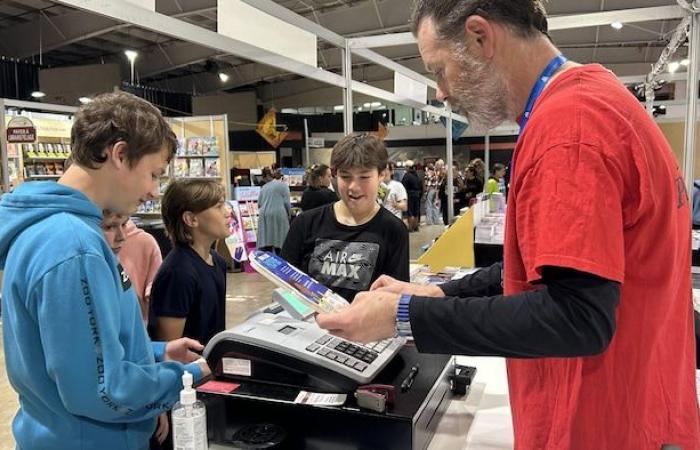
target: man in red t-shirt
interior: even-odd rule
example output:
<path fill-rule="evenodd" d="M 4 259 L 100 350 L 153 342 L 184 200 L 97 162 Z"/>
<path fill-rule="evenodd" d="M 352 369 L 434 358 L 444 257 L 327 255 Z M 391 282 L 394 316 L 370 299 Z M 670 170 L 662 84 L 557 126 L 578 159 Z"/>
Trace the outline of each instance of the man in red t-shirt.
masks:
<path fill-rule="evenodd" d="M 412 334 L 421 352 L 507 356 L 516 449 L 615 449 L 654 450 L 678 445 L 685 450 L 700 450 L 700 418 L 696 393 L 690 267 L 690 213 L 685 185 L 672 152 L 656 124 L 611 72 L 598 65 L 583 66 L 564 60 L 548 38 L 546 13 L 538 0 L 418 0 L 413 25 L 425 66 L 438 77 L 438 97 L 468 116 L 473 127 L 492 128 L 507 119 L 520 121 L 521 131 L 512 163 L 503 268 L 500 263 L 459 281 L 431 287 L 410 285 L 384 276 L 372 285 L 374 292 L 360 293 L 347 311 L 317 316 L 319 325 L 352 340 L 372 341 L 398 333 Z"/>

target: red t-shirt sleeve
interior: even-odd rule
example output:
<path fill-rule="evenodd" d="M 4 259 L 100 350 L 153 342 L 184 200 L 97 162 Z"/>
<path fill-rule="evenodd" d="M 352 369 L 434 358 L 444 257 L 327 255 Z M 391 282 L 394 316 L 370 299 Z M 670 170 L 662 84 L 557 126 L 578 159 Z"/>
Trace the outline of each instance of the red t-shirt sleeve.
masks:
<path fill-rule="evenodd" d="M 528 282 L 532 283 L 540 280 L 543 266 L 564 267 L 596 275 L 613 281 L 622 282 L 624 277 L 623 213 L 621 203 L 623 183 L 619 168 L 597 148 L 589 144 L 579 143 L 557 144 L 544 151 L 519 177 L 517 191 L 516 232 Z"/>

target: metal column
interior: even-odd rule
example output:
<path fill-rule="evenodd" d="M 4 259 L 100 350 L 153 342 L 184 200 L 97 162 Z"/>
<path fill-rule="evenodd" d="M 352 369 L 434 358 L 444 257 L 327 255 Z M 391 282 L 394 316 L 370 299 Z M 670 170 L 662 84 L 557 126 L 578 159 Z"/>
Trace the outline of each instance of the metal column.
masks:
<path fill-rule="evenodd" d="M 689 46 L 689 51 L 688 51 L 690 63 L 688 70 L 687 87 L 687 105 L 685 131 L 685 141 L 684 174 L 688 193 L 691 194 L 693 189 L 696 134 L 697 120 L 698 86 L 698 72 L 700 68 L 700 14 L 693 13 L 690 29 Z"/>
<path fill-rule="evenodd" d="M 454 207 L 454 188 L 453 153 L 453 142 L 452 125 L 453 121 L 451 113 L 451 106 L 445 104 L 449 114 L 447 118 L 446 135 L 447 142 L 446 147 L 447 182 L 446 186 L 447 194 L 447 201 L 448 225 L 452 223 L 455 214 Z"/>
<path fill-rule="evenodd" d="M 2 179 L 0 185 L 0 194 L 4 192 L 8 192 L 10 187 L 9 174 L 9 161 L 7 149 L 5 114 L 5 103 L 3 99 L 0 99 L 0 150 L 2 169 Z"/>
<path fill-rule="evenodd" d="M 305 151 L 304 156 L 302 164 L 305 168 L 310 166 L 310 159 L 309 140 L 310 136 L 308 128 L 308 121 L 305 117 L 304 122 L 304 131 Z"/>
<path fill-rule="evenodd" d="M 486 182 L 490 176 L 490 136 L 488 131 L 485 136 L 485 161 L 484 186 L 486 186 Z"/>
<path fill-rule="evenodd" d="M 345 79 L 344 98 L 344 131 L 346 135 L 353 133 L 353 106 L 352 75 L 352 54 L 348 43 L 346 43 L 345 49 L 342 50 L 343 63 L 342 66 L 343 74 Z"/>

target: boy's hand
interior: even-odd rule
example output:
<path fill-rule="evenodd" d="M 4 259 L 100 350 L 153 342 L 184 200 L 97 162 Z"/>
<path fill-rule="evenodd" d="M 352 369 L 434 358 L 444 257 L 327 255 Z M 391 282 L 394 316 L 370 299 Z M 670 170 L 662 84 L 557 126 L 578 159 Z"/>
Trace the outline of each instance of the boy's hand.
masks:
<path fill-rule="evenodd" d="M 199 359 L 200 358 L 200 354 L 194 352 L 201 352 L 204 348 L 204 346 L 196 340 L 188 338 L 182 338 L 167 342 L 166 344 L 164 361 L 170 360 L 177 361 L 184 364 L 190 363 Z"/>

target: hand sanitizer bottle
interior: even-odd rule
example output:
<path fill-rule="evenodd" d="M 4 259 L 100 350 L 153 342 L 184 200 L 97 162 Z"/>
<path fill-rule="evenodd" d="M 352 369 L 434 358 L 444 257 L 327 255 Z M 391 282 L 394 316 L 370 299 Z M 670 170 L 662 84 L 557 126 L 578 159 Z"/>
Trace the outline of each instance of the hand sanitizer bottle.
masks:
<path fill-rule="evenodd" d="M 174 450 L 208 450 L 208 444 L 206 418 L 206 410 L 204 404 L 196 399 L 196 391 L 192 388 L 193 378 L 189 372 L 185 371 L 182 377 L 183 389 L 180 393 L 180 401 L 172 408 L 173 438 L 173 442 Z"/>

